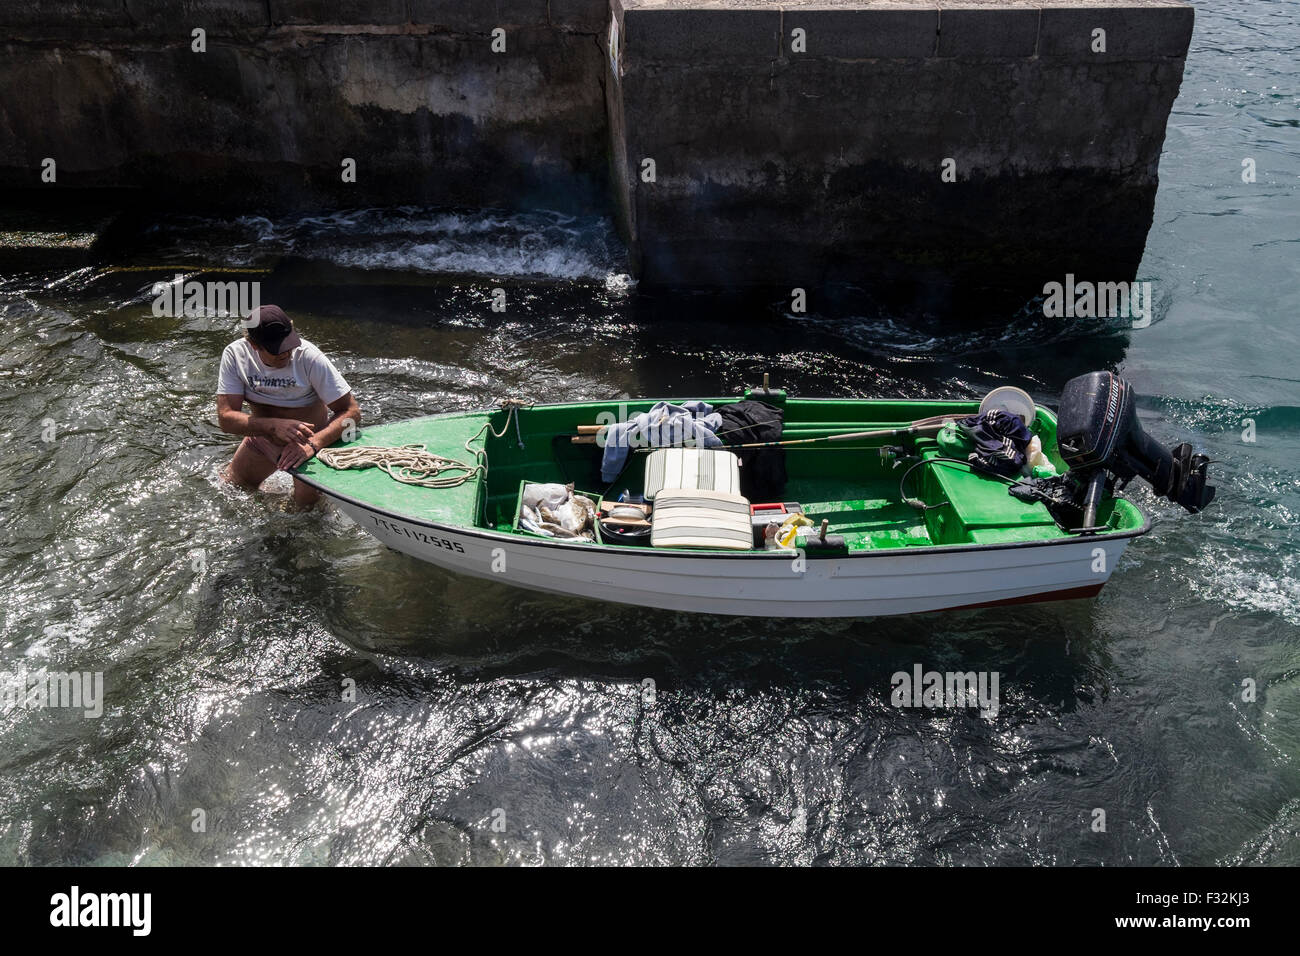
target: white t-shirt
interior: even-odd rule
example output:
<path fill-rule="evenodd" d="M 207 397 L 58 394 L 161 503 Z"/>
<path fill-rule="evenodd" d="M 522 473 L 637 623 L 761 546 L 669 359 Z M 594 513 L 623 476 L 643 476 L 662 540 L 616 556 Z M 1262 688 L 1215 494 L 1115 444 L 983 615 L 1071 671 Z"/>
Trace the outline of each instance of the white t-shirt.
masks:
<path fill-rule="evenodd" d="M 284 407 L 304 407 L 312 405 L 319 399 L 327 405 L 350 392 L 350 386 L 328 358 L 316 347 L 300 336 L 301 344 L 293 350 L 291 361 L 282 368 L 271 368 L 262 362 L 255 347 L 245 337 L 226 346 L 221 359 L 217 395 L 241 395 L 247 402 Z"/>

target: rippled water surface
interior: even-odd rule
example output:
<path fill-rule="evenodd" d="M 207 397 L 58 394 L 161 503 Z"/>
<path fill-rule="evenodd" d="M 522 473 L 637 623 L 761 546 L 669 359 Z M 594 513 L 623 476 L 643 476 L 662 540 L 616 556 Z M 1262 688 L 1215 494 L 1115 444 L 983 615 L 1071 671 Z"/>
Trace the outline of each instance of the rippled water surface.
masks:
<path fill-rule="evenodd" d="M 370 210 L 299 219 L 165 220 L 138 253 L 85 267 L 53 251 L 0 278 L 0 514 L 0 670 L 104 671 L 105 716 L 25 709 L 0 712 L 0 863 L 285 863 L 1300 863 L 1300 74 L 1293 3 L 1203 3 L 1161 167 L 1162 183 L 1142 275 L 1157 287 L 1157 322 L 1139 331 L 1011 316 L 981 331 L 910 313 L 787 315 L 785 301 L 728 303 L 711 296 L 643 297 L 628 281 L 609 223 L 537 212 Z M 485 405 L 505 394 L 547 401 L 632 395 L 732 394 L 766 372 L 800 395 L 976 396 L 1007 380 L 1052 404 L 1067 378 L 1091 368 L 1116 367 L 1143 392 L 1143 424 L 1164 443 L 1189 439 L 1212 454 L 1219 497 L 1211 511 L 1192 518 L 1134 489 L 1155 520 L 1096 601 L 856 621 L 792 622 L 705 618 L 544 596 L 450 575 L 383 548 L 337 513 L 288 514 L 281 480 L 254 498 L 216 480 L 235 443 L 214 426 L 215 363 L 234 331 L 224 318 L 155 318 L 149 291 L 174 266 L 264 270 L 269 292 L 341 366 L 372 422 Z M 890 675 L 919 663 L 936 670 L 998 670 L 1003 706 L 995 720 L 890 707 Z M 511 310 L 491 312 L 491 288 L 507 284 Z M 1241 182 L 1242 159 L 1255 159 L 1258 182 Z M 1106 833 L 1091 831 L 1094 807 L 1107 811 Z"/>

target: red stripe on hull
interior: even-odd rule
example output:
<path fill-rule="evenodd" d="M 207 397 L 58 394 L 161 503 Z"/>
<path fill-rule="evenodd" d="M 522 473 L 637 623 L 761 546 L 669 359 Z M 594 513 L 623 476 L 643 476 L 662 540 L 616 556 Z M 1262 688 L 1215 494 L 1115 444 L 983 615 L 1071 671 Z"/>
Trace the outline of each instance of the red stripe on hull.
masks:
<path fill-rule="evenodd" d="M 962 610 L 1065 600 L 1084 599 L 1096 597 L 1102 589 L 1103 584 L 1097 584 L 1012 598 L 965 605 L 944 609 L 948 610 Z"/>

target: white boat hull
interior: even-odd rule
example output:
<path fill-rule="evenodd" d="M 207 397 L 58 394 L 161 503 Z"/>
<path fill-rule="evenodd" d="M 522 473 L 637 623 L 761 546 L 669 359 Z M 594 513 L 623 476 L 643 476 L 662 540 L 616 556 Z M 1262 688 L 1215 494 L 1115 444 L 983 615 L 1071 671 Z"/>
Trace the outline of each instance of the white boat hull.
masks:
<path fill-rule="evenodd" d="M 673 552 L 564 543 L 419 522 L 371 508 L 322 490 L 340 509 L 385 545 L 451 571 L 539 591 L 676 611 L 769 617 L 852 617 L 902 614 L 986 605 L 1094 596 L 1108 579 L 1132 535 L 1086 537 L 1041 544 L 912 548 L 799 559 L 787 553 Z"/>

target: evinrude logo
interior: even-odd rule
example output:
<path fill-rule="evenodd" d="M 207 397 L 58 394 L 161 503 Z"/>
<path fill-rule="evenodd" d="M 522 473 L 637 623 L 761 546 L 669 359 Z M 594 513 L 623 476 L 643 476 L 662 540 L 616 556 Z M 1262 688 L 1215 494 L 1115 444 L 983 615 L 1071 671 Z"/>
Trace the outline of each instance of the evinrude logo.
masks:
<path fill-rule="evenodd" d="M 896 672 L 891 679 L 891 704 L 896 707 L 955 708 L 978 707 L 982 717 L 994 719 L 999 709 L 1000 672 L 951 672 L 923 671 L 923 664 L 914 664 L 912 673 Z"/>
<path fill-rule="evenodd" d="M 151 893 L 90 893 L 82 894 L 78 886 L 73 885 L 68 893 L 59 893 L 51 896 L 50 926 L 65 928 L 90 927 L 129 927 L 137 937 L 150 935 L 151 929 Z"/>
<path fill-rule="evenodd" d="M 1116 388 L 1112 389 L 1109 398 L 1106 414 L 1106 421 L 1108 425 L 1115 421 L 1118 413 L 1118 409 L 1124 387 L 1122 382 L 1117 382 Z"/>

